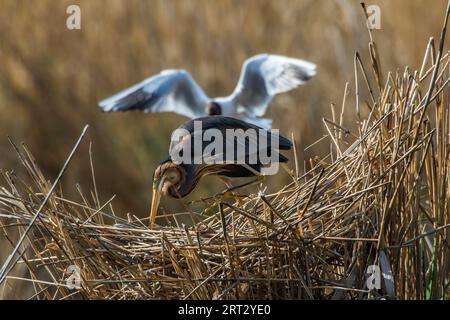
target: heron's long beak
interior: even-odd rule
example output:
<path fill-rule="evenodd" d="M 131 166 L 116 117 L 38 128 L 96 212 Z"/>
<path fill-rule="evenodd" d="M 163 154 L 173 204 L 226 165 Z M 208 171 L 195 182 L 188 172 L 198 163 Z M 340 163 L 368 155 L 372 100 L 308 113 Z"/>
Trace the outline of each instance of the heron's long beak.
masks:
<path fill-rule="evenodd" d="M 162 188 L 164 183 L 165 178 L 164 177 L 159 181 L 160 182 L 156 181 L 153 183 L 153 192 L 151 208 L 151 224 L 152 226 L 155 222 L 158 209 L 161 197 Z"/>

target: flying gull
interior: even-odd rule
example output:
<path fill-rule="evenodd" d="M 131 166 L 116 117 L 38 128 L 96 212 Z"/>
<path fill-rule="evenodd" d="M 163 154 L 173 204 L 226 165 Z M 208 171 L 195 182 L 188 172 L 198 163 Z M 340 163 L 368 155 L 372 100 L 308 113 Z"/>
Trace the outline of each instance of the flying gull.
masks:
<path fill-rule="evenodd" d="M 160 112 L 174 112 L 192 119 L 209 115 L 219 115 L 237 118 L 268 129 L 272 128 L 272 120 L 263 117 L 272 98 L 277 94 L 289 91 L 303 84 L 316 74 L 316 65 L 310 62 L 278 55 L 262 54 L 249 58 L 244 62 L 238 83 L 232 94 L 226 97 L 209 98 L 188 72 L 184 70 L 166 70 L 118 93 L 100 102 L 99 105 L 105 112 L 136 110 L 155 113 Z"/>

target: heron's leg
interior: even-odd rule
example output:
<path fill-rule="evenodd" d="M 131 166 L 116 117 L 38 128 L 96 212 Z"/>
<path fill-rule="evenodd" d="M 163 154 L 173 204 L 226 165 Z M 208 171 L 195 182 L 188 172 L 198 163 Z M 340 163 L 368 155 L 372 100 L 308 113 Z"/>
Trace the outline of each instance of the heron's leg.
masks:
<path fill-rule="evenodd" d="M 245 198 L 248 196 L 242 195 L 238 195 L 233 192 L 236 191 L 236 190 L 256 184 L 260 182 L 261 178 L 257 178 L 252 180 L 235 186 L 231 186 L 226 189 L 225 190 L 214 195 L 210 197 L 192 201 L 191 203 L 201 203 L 199 202 L 214 204 L 212 205 L 217 205 L 217 203 L 230 201 L 231 200 L 235 200 L 237 201 L 239 205 L 243 205 L 239 198 Z"/>
<path fill-rule="evenodd" d="M 225 190 L 221 193 L 226 194 L 224 193 L 235 191 L 235 190 L 250 186 L 258 183 L 264 181 L 265 177 L 265 176 L 261 174 L 261 173 L 250 166 L 244 163 L 245 164 L 242 164 L 243 167 L 252 173 L 256 176 L 256 179 L 253 180 L 239 185 L 233 186 L 229 186 L 228 189 Z"/>
<path fill-rule="evenodd" d="M 230 190 L 233 186 L 231 181 L 228 177 L 224 176 L 221 176 L 220 178 L 224 183 L 227 187 L 227 189 L 221 193 L 219 193 L 224 195 L 227 194 L 227 190 L 230 194 L 232 198 L 236 200 L 239 206 L 243 205 L 242 204 L 242 203 L 239 196 L 235 193 Z M 228 191 L 229 189 L 230 191 Z"/>
<path fill-rule="evenodd" d="M 255 179 L 238 185 L 232 186 L 221 192 L 207 199 L 214 199 L 219 198 L 223 199 L 232 198 L 243 198 L 248 196 L 244 196 L 234 195 L 234 191 L 257 184 L 264 180 L 265 176 L 261 175 L 260 175 Z M 238 200 L 239 204 L 242 204 L 239 202 Z"/>
<path fill-rule="evenodd" d="M 231 181 L 226 177 L 221 177 L 223 181 L 224 181 L 228 188 L 223 191 L 216 194 L 210 197 L 192 201 L 191 203 L 208 202 L 212 202 L 212 204 L 216 204 L 219 202 L 225 202 L 228 200 L 237 200 L 240 206 L 242 204 L 239 198 L 244 198 L 248 196 L 237 195 L 232 192 L 242 188 L 251 186 L 259 183 L 265 180 L 265 176 L 258 171 L 254 169 L 250 166 L 245 163 L 241 165 L 256 176 L 256 179 L 234 186 L 231 185 Z"/>
<path fill-rule="evenodd" d="M 263 178 L 258 177 L 255 179 L 238 185 L 232 186 L 220 193 L 218 194 L 224 194 L 232 192 L 238 189 L 239 189 L 253 185 L 258 183 L 265 178 Z M 265 176 L 260 176 L 263 177 Z"/>
<path fill-rule="evenodd" d="M 202 198 L 198 200 L 194 200 L 189 203 L 191 204 L 204 203 L 210 205 L 214 205 L 214 206 L 221 202 L 239 201 L 238 202 L 240 206 L 242 204 L 240 200 L 240 198 L 244 198 L 248 196 L 234 194 L 227 189 L 227 190 L 218 193 L 210 197 L 204 198 Z"/>
<path fill-rule="evenodd" d="M 191 201 L 190 203 L 206 203 L 210 205 L 217 205 L 217 203 L 222 202 L 227 202 L 233 200 L 237 201 L 240 206 L 241 204 L 240 198 L 243 196 L 240 196 L 232 192 L 233 185 L 232 185 L 231 181 L 232 180 L 227 177 L 223 176 L 220 176 L 220 178 L 224 183 L 226 185 L 227 189 L 212 196 L 206 198 L 202 198 L 198 200 Z"/>
<path fill-rule="evenodd" d="M 281 168 L 285 170 L 285 172 L 289 174 L 291 177 L 295 178 L 294 171 L 285 163 L 280 163 Z"/>
<path fill-rule="evenodd" d="M 232 186 L 231 179 L 225 176 L 220 176 L 220 179 L 223 181 L 227 188 L 233 187 Z"/>
<path fill-rule="evenodd" d="M 264 175 L 260 174 L 262 173 L 256 170 L 250 166 L 244 163 L 240 165 L 242 165 L 242 166 L 253 174 L 257 177 L 259 177 L 263 179 L 264 177 Z"/>
<path fill-rule="evenodd" d="M 231 193 L 236 190 L 239 189 L 253 185 L 258 183 L 264 181 L 265 177 L 265 176 L 261 174 L 261 173 L 250 166 L 244 163 L 243 162 L 242 166 L 257 177 L 253 180 L 239 185 L 234 186 L 231 184 L 231 180 L 227 177 L 225 176 L 221 176 L 222 181 L 226 184 L 228 188 L 212 197 L 206 199 L 210 199 L 213 198 L 217 196 L 225 196 L 230 193 Z"/>

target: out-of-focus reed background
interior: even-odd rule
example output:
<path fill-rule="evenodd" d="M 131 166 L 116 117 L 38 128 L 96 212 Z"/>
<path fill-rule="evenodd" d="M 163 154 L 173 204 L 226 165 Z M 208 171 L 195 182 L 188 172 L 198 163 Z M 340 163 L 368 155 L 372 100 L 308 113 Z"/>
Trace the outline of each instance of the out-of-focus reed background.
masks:
<path fill-rule="evenodd" d="M 16 142 L 26 142 L 47 177 L 55 177 L 84 124 L 90 123 L 89 141 L 91 141 L 98 188 L 103 201 L 117 193 L 113 205 L 118 214 L 132 213 L 142 217 L 149 207 L 152 172 L 156 165 L 166 157 L 171 131 L 184 121 L 183 117 L 172 114 L 102 113 L 97 106 L 98 101 L 165 68 L 182 68 L 188 70 L 210 97 L 227 95 L 234 89 L 243 61 L 250 56 L 263 52 L 274 53 L 310 60 L 318 65 L 318 75 L 305 86 L 276 98 L 269 109 L 269 116 L 274 118 L 274 126 L 287 136 L 294 134 L 302 162 L 327 152 L 329 145 L 318 144 L 305 152 L 301 151 L 322 136 L 322 117 L 329 116 L 331 102 L 340 105 L 345 82 L 349 81 L 351 91 L 354 87 L 353 60 L 355 51 L 360 51 L 364 59 L 368 59 L 367 49 L 368 35 L 359 1 L 292 0 L 272 1 L 142 0 L 51 1 L 0 0 L 0 167 L 5 170 L 20 169 L 18 160 L 7 139 L 8 134 Z M 389 70 L 408 65 L 418 68 L 429 37 L 438 36 L 446 1 L 413 1 L 409 0 L 385 1 L 374 0 L 366 4 L 378 4 L 381 9 L 381 29 L 373 32 L 378 45 L 383 69 Z M 73 192 L 72 197 L 79 197 L 74 184 L 86 189 L 92 188 L 89 160 L 89 144 L 84 142 L 63 182 L 66 192 Z M 82 30 L 67 30 L 66 25 L 66 9 L 71 3 L 81 6 Z M 206 180 L 192 197 L 207 195 L 216 187 L 216 180 Z M 287 180 L 288 176 L 281 174 L 268 180 L 273 186 Z M 162 206 L 175 210 L 183 208 L 180 204 L 166 199 Z"/>

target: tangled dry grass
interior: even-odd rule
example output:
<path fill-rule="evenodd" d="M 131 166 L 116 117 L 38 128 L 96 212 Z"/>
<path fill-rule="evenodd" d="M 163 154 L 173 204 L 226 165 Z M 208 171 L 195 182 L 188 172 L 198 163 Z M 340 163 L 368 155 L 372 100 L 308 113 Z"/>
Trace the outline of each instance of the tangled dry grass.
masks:
<path fill-rule="evenodd" d="M 17 250 L 17 256 L 2 270 L 4 278 L 2 289 L 19 281 L 30 281 L 35 291 L 28 298 L 43 299 L 361 299 L 373 298 L 410 299 L 448 299 L 450 275 L 450 115 L 449 110 L 450 54 L 444 51 L 445 26 L 438 47 L 431 38 L 420 70 L 403 69 L 383 76 L 375 42 L 370 43 L 371 68 L 355 55 L 355 95 L 357 114 L 368 114 L 355 118 L 353 124 L 344 122 L 350 88 L 346 85 L 342 107 L 333 106 L 331 119 L 324 119 L 325 136 L 316 143 L 330 143 L 330 153 L 324 158 L 313 159 L 302 174 L 296 157 L 291 171 L 292 181 L 276 193 L 266 194 L 263 188 L 237 203 L 218 203 L 208 207 L 202 215 L 190 211 L 160 217 L 160 223 L 166 220 L 165 226 L 149 229 L 145 220 L 133 216 L 123 219 L 115 214 L 109 201 L 100 203 L 96 188 L 87 196 L 80 191 L 83 202 L 66 199 L 61 189 L 51 192 L 51 184 L 43 175 L 27 148 L 15 149 L 34 184 L 25 183 L 11 172 L 2 172 L 7 185 L 0 189 L 0 212 L 2 233 Z M 371 265 L 378 265 L 382 271 L 381 290 L 367 289 L 367 271 Z M 67 267 L 77 265 L 81 271 L 81 289 L 67 289 Z M 20 278 L 9 275 L 10 270 L 21 265 L 27 269 L 27 276 Z M 17 242 L 17 233 L 23 235 L 30 223 L 34 223 L 21 246 Z M 368 92 L 368 101 L 359 101 L 363 91 Z M 37 216 L 47 194 L 49 199 Z M 92 175 L 95 183 L 95 172 L 92 165 Z"/>

